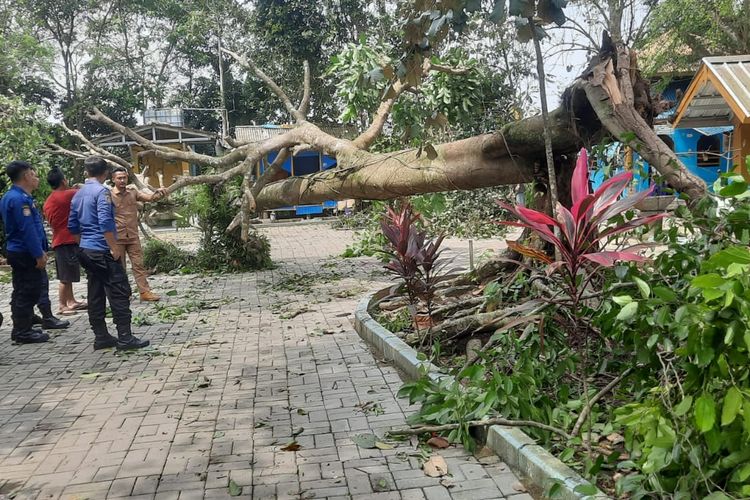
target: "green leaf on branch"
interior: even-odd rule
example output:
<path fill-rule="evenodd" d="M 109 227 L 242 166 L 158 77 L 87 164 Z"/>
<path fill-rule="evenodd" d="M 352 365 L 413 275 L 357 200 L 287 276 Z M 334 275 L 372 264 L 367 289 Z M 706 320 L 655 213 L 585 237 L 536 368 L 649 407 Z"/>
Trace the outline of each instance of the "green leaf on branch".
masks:
<path fill-rule="evenodd" d="M 724 401 L 722 409 L 721 426 L 726 426 L 732 423 L 735 419 L 739 412 L 743 402 L 743 397 L 740 391 L 736 387 L 732 386 L 727 392 Z"/>
<path fill-rule="evenodd" d="M 692 395 L 686 395 L 684 399 L 680 403 L 674 407 L 674 414 L 679 417 L 684 416 L 688 412 L 692 405 L 693 399 Z"/>
<path fill-rule="evenodd" d="M 631 302 L 624 305 L 616 317 L 617 320 L 623 321 L 627 321 L 633 318 L 636 314 L 638 310 L 638 302 Z"/>
<path fill-rule="evenodd" d="M 705 433 L 711 430 L 714 426 L 716 419 L 716 407 L 714 399 L 709 394 L 702 394 L 696 401 L 694 413 L 696 424 L 700 432 Z"/>
<path fill-rule="evenodd" d="M 645 281 L 640 278 L 633 276 L 633 280 L 636 284 L 641 294 L 644 299 L 648 299 L 650 295 L 651 291 L 650 287 Z"/>
<path fill-rule="evenodd" d="M 743 181 L 736 181 L 722 188 L 719 192 L 720 195 L 724 197 L 733 197 L 742 194 L 746 192 L 748 188 L 748 184 Z"/>
<path fill-rule="evenodd" d="M 702 289 L 706 289 L 717 288 L 724 284 L 726 281 L 723 277 L 718 274 L 714 273 L 710 273 L 708 274 L 700 275 L 693 279 L 691 283 L 694 287 Z"/>

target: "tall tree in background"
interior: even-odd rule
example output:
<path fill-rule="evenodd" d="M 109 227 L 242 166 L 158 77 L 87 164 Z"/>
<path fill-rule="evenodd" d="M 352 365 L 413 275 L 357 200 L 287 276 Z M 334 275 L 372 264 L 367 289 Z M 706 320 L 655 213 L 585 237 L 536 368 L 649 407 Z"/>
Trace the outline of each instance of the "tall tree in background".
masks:
<path fill-rule="evenodd" d="M 645 25 L 645 37 L 639 45 L 647 56 L 645 70 L 649 72 L 668 70 L 679 71 L 694 70 L 701 58 L 708 56 L 729 55 L 740 55 L 750 53 L 750 0 L 664 0 L 656 5 L 653 15 Z"/>
<path fill-rule="evenodd" d="M 55 94 L 48 76 L 51 70 L 53 53 L 49 46 L 42 43 L 34 36 L 33 25 L 19 12 L 16 2 L 11 0 L 0 0 L 0 95 L 20 97 L 23 102 L 43 105 L 50 107 L 55 100 Z"/>

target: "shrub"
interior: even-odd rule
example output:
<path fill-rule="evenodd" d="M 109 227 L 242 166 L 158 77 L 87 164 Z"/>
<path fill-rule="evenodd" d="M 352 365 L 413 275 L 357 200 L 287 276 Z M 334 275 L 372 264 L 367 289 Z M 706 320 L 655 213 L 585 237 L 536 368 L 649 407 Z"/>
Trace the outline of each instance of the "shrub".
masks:
<path fill-rule="evenodd" d="M 144 264 L 148 270 L 150 269 L 157 273 L 165 273 L 181 269 L 185 265 L 192 260 L 193 256 L 189 253 L 179 248 L 172 243 L 156 239 L 151 239 L 146 242 L 144 249 Z"/>
<path fill-rule="evenodd" d="M 272 265 L 269 240 L 264 236 L 252 230 L 247 241 L 243 242 L 239 236 L 239 229 L 228 234 L 226 229 L 232 221 L 239 207 L 239 200 L 241 196 L 241 181 L 237 179 L 222 186 L 200 186 L 191 197 L 187 212 L 197 217 L 201 234 L 201 244 L 197 256 L 197 265 L 200 269 L 212 271 L 246 271 L 267 268 Z"/>
<path fill-rule="evenodd" d="M 237 271 L 246 271 L 269 268 L 273 265 L 270 256 L 270 244 L 268 238 L 258 232 L 251 232 L 246 243 L 234 235 L 229 235 L 224 233 L 208 240 L 204 240 L 197 255 L 197 263 L 200 268 L 206 270 Z"/>

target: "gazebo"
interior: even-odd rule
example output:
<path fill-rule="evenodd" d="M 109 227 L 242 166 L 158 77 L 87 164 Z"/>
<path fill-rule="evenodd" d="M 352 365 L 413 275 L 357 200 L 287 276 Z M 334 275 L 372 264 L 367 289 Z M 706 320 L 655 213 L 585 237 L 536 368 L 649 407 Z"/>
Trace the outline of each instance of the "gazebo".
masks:
<path fill-rule="evenodd" d="M 129 150 L 135 172 L 140 174 L 144 167 L 148 166 L 147 176 L 149 180 L 149 184 L 154 187 L 167 187 L 172 184 L 177 176 L 187 176 L 192 174 L 189 162 L 168 160 L 150 154 L 138 156 L 144 149 L 134 141 L 125 135 L 119 133 L 116 133 L 97 138 L 93 142 L 99 146 L 110 149 L 125 148 Z M 218 137 L 211 133 L 190 128 L 160 123 L 150 123 L 134 128 L 135 132 L 157 144 L 180 150 L 186 151 L 199 144 L 216 144 Z"/>
<path fill-rule="evenodd" d="M 748 178 L 748 173 L 745 167 L 745 158 L 750 155 L 750 55 L 709 57 L 703 59 L 700 68 L 692 80 L 678 106 L 672 121 L 675 129 L 684 129 L 689 128 L 703 130 L 718 127 L 727 128 L 732 127 L 728 144 L 730 164 L 737 168 Z M 724 149 L 717 145 L 718 150 Z"/>

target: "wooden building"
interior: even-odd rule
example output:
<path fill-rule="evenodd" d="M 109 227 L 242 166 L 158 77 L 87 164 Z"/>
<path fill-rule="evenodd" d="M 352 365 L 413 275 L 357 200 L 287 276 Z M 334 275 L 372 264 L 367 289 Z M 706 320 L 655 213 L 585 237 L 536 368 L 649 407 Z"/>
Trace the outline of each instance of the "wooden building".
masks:
<path fill-rule="evenodd" d="M 720 127 L 728 132 L 725 141 L 707 145 L 713 150 L 720 151 L 726 150 L 730 166 L 735 169 L 741 168 L 746 178 L 748 173 L 744 170 L 745 158 L 750 155 L 750 55 L 709 57 L 703 59 L 700 67 L 690 83 L 677 107 L 672 123 L 673 127 L 677 130 L 690 128 L 701 129 Z M 701 160 L 711 162 L 707 154 L 704 158 L 698 155 L 698 167 Z"/>
<path fill-rule="evenodd" d="M 138 155 L 144 149 L 130 138 L 122 134 L 116 133 L 94 139 L 95 144 L 111 150 L 128 150 L 136 173 L 141 173 L 145 166 L 149 166 L 146 175 L 151 187 L 167 187 L 173 183 L 176 177 L 181 176 L 195 175 L 195 169 L 187 162 L 166 160 L 152 154 Z M 199 144 L 215 145 L 217 141 L 217 136 L 211 133 L 194 129 L 158 123 L 153 123 L 135 128 L 135 132 L 157 144 L 184 151 L 190 150 Z"/>

